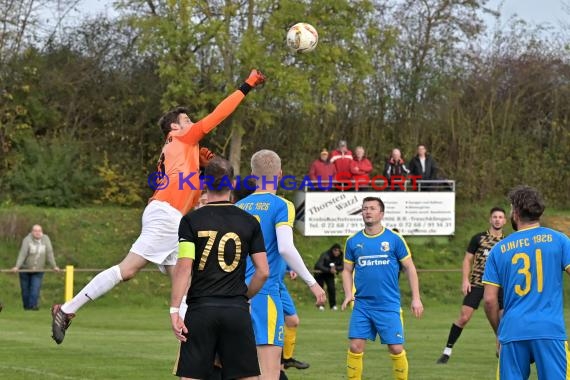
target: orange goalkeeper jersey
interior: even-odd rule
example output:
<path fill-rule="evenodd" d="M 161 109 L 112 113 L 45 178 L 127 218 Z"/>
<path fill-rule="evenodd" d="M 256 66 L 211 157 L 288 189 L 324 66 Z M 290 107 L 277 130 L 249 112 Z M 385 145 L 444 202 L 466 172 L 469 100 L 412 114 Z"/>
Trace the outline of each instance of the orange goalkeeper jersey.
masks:
<path fill-rule="evenodd" d="M 199 141 L 231 114 L 245 97 L 239 89 L 230 95 L 219 104 L 213 112 L 183 131 L 177 130 L 169 133 L 162 151 L 158 165 L 158 171 L 163 172 L 168 176 L 169 184 L 163 189 L 157 189 L 149 201 L 158 200 L 166 202 L 178 210 L 184 215 L 196 205 L 201 194 L 199 176 Z"/>

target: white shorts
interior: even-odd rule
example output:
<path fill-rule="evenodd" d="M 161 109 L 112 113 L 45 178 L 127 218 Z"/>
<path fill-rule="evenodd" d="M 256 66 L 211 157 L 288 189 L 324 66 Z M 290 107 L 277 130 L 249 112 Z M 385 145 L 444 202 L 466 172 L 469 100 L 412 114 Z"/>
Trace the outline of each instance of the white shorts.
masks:
<path fill-rule="evenodd" d="M 166 202 L 153 200 L 146 207 L 143 213 L 142 220 L 142 230 L 140 235 L 131 248 L 130 251 L 157 265 L 175 265 L 177 260 L 178 248 L 178 231 L 180 222 L 182 215 L 179 211 Z"/>

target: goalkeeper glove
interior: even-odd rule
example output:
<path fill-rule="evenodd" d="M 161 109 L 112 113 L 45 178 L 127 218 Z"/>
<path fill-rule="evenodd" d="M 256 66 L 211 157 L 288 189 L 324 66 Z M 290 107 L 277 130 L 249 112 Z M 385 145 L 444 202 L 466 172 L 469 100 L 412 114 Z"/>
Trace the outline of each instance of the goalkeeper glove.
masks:
<path fill-rule="evenodd" d="M 250 74 L 248 78 L 245 80 L 245 84 L 246 83 L 252 87 L 252 88 L 265 82 L 266 78 L 261 72 L 255 69 L 253 69 Z"/>

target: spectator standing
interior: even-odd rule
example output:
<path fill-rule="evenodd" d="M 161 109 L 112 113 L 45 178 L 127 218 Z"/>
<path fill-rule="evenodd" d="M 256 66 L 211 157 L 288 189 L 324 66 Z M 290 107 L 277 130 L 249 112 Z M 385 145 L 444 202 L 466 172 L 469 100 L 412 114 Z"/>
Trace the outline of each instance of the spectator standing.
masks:
<path fill-rule="evenodd" d="M 327 149 L 323 148 L 320 153 L 320 157 L 312 162 L 309 172 L 309 176 L 312 181 L 315 188 L 321 190 L 326 190 L 330 189 L 331 185 L 331 180 L 333 180 L 337 172 L 334 164 L 329 161 L 329 153 Z"/>
<path fill-rule="evenodd" d="M 315 278 L 318 284 L 322 287 L 326 284 L 330 309 L 333 310 L 337 310 L 336 299 L 335 276 L 343 271 L 343 257 L 340 245 L 335 243 L 326 251 L 320 256 L 314 267 L 316 271 Z M 324 310 L 324 306 L 319 306 L 319 310 Z"/>
<path fill-rule="evenodd" d="M 384 175 L 389 182 L 391 182 L 392 177 L 397 176 L 407 176 L 411 171 L 406 167 L 404 159 L 402 157 L 401 152 L 398 148 L 393 149 L 390 157 L 386 162 L 384 171 Z"/>
<path fill-rule="evenodd" d="M 22 269 L 31 270 L 31 272 L 19 272 L 23 306 L 25 310 L 39 310 L 39 297 L 46 263 L 46 259 L 56 272 L 60 268 L 56 265 L 52 245 L 48 235 L 43 234 L 42 226 L 37 224 L 32 227 L 31 232 L 23 239 L 22 243 L 16 264 L 12 269 L 13 273 Z"/>
<path fill-rule="evenodd" d="M 421 176 L 421 180 L 437 180 L 437 175 L 438 169 L 437 164 L 430 154 L 428 154 L 425 145 L 419 144 L 417 147 L 417 154 L 410 161 L 408 165 L 410 171 L 410 175 Z"/>
<path fill-rule="evenodd" d="M 344 173 L 351 173 L 351 164 L 353 160 L 353 156 L 351 151 L 347 148 L 347 144 L 346 140 L 340 140 L 338 144 L 338 149 L 332 152 L 330 161 L 335 165 L 336 171 L 337 174 Z"/>
<path fill-rule="evenodd" d="M 351 172 L 353 176 L 364 175 L 370 175 L 373 169 L 373 165 L 369 159 L 365 157 L 365 151 L 362 146 L 358 146 L 355 150 L 355 156 L 351 164 Z"/>
<path fill-rule="evenodd" d="M 353 177 L 354 178 L 361 176 L 369 176 L 373 169 L 372 163 L 369 159 L 365 157 L 365 149 L 361 146 L 357 146 L 355 150 L 355 156 L 352 161 L 350 170 Z"/>

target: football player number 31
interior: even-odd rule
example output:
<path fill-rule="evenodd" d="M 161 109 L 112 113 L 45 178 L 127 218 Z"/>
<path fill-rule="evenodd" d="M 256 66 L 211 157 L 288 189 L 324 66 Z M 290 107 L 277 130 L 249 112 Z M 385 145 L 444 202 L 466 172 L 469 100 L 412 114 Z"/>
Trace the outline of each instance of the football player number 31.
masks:
<path fill-rule="evenodd" d="M 515 293 L 521 296 L 525 296 L 530 292 L 532 285 L 532 273 L 530 272 L 531 264 L 531 260 L 528 254 L 524 253 L 516 253 L 512 258 L 512 264 L 515 265 L 522 260 L 523 267 L 518 270 L 518 273 L 523 275 L 525 279 L 524 283 L 524 287 L 518 284 L 515 287 Z M 540 249 L 536 249 L 535 254 L 536 278 L 537 286 L 537 290 L 540 294 L 543 289 L 543 278 L 542 257 L 542 253 Z"/>
<path fill-rule="evenodd" d="M 236 269 L 240 261 L 241 253 L 241 241 L 238 235 L 232 232 L 228 232 L 221 237 L 218 243 L 217 249 L 218 253 L 218 261 L 220 268 L 226 272 L 231 272 Z M 208 239 L 202 255 L 198 269 L 200 271 L 204 270 L 208 257 L 210 254 L 219 231 L 198 231 L 198 237 L 207 237 Z M 227 264 L 224 256 L 225 246 L 228 240 L 233 240 L 235 244 L 235 256 L 231 264 Z"/>

